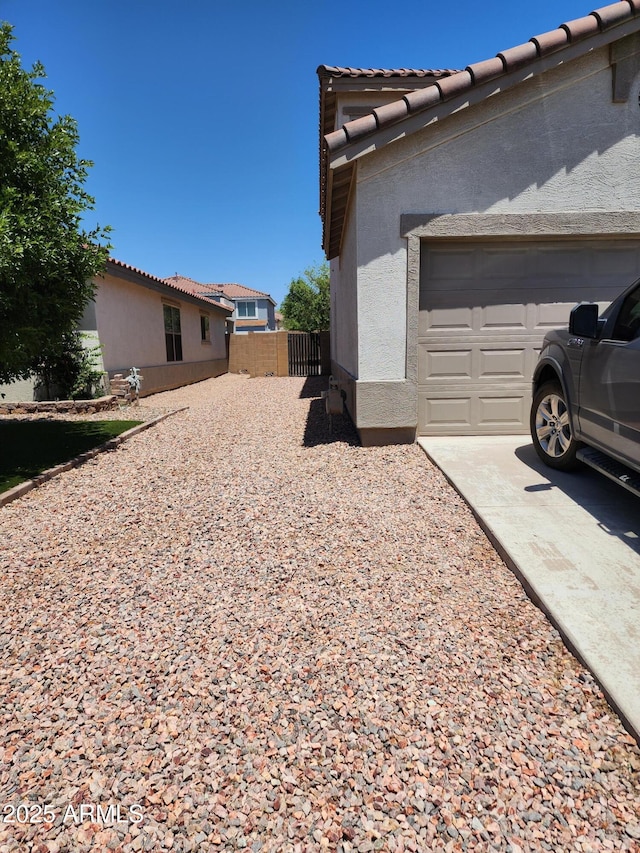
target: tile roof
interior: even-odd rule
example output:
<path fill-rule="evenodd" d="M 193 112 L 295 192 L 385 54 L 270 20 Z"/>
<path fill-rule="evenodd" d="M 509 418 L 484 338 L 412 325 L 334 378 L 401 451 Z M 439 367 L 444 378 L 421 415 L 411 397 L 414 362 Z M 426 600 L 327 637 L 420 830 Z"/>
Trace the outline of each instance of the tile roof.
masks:
<path fill-rule="evenodd" d="M 207 296 L 203 290 L 190 285 L 197 285 L 198 283 L 187 279 L 178 281 L 159 278 L 131 265 L 125 263 L 114 258 L 108 258 L 107 271 L 112 267 L 111 272 L 117 275 L 118 269 L 125 270 L 159 285 L 164 289 L 172 290 L 195 298 L 205 303 L 210 307 L 215 307 L 229 313 L 233 310 L 233 306 L 228 306 Z"/>
<path fill-rule="evenodd" d="M 392 96 L 400 97 L 404 94 L 429 85 L 438 80 L 456 73 L 455 69 L 388 69 L 360 68 L 320 65 L 317 69 L 320 87 L 320 215 L 324 216 L 326 176 L 326 162 L 323 156 L 323 138 L 335 130 L 338 96 L 340 92 L 351 91 L 373 92 L 384 93 L 383 100 L 387 100 Z"/>
<path fill-rule="evenodd" d="M 269 294 L 239 284 L 231 283 L 218 285 L 227 297 L 232 299 L 258 297 L 267 298 L 271 298 Z"/>
<path fill-rule="evenodd" d="M 194 290 L 195 292 L 205 294 L 218 293 L 230 300 L 249 298 L 265 298 L 273 301 L 272 297 L 267 293 L 263 292 L 235 283 L 200 283 L 190 278 L 177 274 L 163 280 L 176 286 Z"/>
<path fill-rule="evenodd" d="M 380 77 L 384 78 L 429 77 L 441 77 L 448 76 L 457 72 L 452 69 L 430 70 L 432 69 L 386 69 L 360 68 L 320 65 L 317 70 L 318 76 L 331 77 L 369 78 Z"/>
<path fill-rule="evenodd" d="M 541 57 L 612 27 L 640 13 L 640 0 L 620 0 L 595 11 L 584 17 L 562 24 L 557 29 L 539 36 L 534 36 L 527 43 L 502 51 L 494 58 L 467 66 L 464 70 L 448 74 L 428 87 L 404 96 L 396 102 L 374 110 L 368 115 L 347 123 L 337 130 L 324 136 L 328 151 L 333 153 L 354 141 L 375 132 L 380 128 L 405 118 L 409 115 L 431 108 L 444 101 L 459 95 L 479 84 L 489 81 L 518 69 Z M 373 69 L 371 74 L 365 72 L 366 76 L 374 76 Z M 342 69 L 356 72 L 360 69 Z"/>
<path fill-rule="evenodd" d="M 576 44 L 583 42 L 585 51 L 589 49 L 588 40 L 619 26 L 624 30 L 624 24 L 640 15 L 640 0 L 619 0 L 581 18 L 561 24 L 557 29 L 531 38 L 528 42 L 500 52 L 493 58 L 469 65 L 464 70 L 451 73 L 441 72 L 441 79 L 406 93 L 396 100 L 374 109 L 368 114 L 348 122 L 338 129 L 321 134 L 321 200 L 320 211 L 323 221 L 323 244 L 328 257 L 332 258 L 339 254 L 342 229 L 351 183 L 355 156 L 364 153 L 362 146 L 368 146 L 375 134 L 418 114 L 425 113 L 425 125 L 429 118 L 428 111 L 460 96 L 470 95 L 474 88 L 524 68 Z M 384 69 L 361 69 L 337 68 L 335 73 L 354 77 L 384 75 Z M 327 179 L 329 162 L 344 152 L 350 156 L 343 158 L 343 166 L 331 176 L 331 188 Z M 420 73 L 407 69 L 388 71 L 389 76 Z M 330 66 L 320 66 L 320 69 L 332 70 Z M 636 32 L 639 26 L 634 25 L 630 30 Z M 358 146 L 355 151 L 349 146 Z"/>

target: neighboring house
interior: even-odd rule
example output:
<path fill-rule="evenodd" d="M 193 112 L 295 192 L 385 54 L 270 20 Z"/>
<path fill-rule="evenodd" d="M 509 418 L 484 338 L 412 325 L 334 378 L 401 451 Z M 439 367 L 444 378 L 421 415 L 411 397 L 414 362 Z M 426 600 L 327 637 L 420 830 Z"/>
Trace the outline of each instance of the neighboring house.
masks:
<path fill-rule="evenodd" d="M 101 346 L 102 366 L 111 379 L 117 372 L 127 376 L 131 367 L 137 367 L 143 376 L 141 396 L 227 373 L 226 326 L 232 307 L 176 286 L 114 259 L 109 259 L 105 272 L 95 278 L 96 290 L 94 300 L 87 305 L 79 326 L 87 347 Z M 8 401 L 33 399 L 34 384 L 32 380 L 3 386 L 0 390 Z"/>
<path fill-rule="evenodd" d="M 284 329 L 284 318 L 281 312 L 277 311 L 275 313 L 275 318 L 276 330 L 280 330 Z"/>
<path fill-rule="evenodd" d="M 213 283 L 203 284 L 186 277 L 177 274 L 164 280 L 185 288 L 195 287 L 212 299 L 226 300 L 234 305 L 234 311 L 232 317 L 235 332 L 264 331 L 276 331 L 275 302 L 269 294 L 262 292 L 235 283 L 221 284 Z"/>
<path fill-rule="evenodd" d="M 332 373 L 346 394 L 347 405 L 364 445 L 414 440 L 417 435 L 526 433 L 528 426 L 531 375 L 544 333 L 551 327 L 566 325 L 570 307 L 580 299 L 607 302 L 640 273 L 640 0 L 621 0 L 460 71 L 368 70 L 322 66 L 318 69 L 321 101 L 321 208 L 324 249 L 331 262 L 331 317 Z"/>
<path fill-rule="evenodd" d="M 226 343 L 226 325 L 232 307 L 162 280 L 114 259 L 109 259 L 104 275 L 97 279 L 97 289 L 94 301 L 85 312 L 81 327 L 83 331 L 95 331 L 102 349 L 104 367 L 111 377 L 116 373 L 127 374 L 132 366 L 139 368 L 144 378 L 141 389 L 142 395 L 177 387 L 226 373 L 228 366 Z"/>

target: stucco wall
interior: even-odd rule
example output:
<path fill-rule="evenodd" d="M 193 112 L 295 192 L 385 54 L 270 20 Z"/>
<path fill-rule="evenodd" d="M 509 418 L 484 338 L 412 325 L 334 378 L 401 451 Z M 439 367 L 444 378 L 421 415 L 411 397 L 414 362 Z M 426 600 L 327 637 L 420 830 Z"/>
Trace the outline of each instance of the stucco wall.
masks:
<path fill-rule="evenodd" d="M 214 308 L 208 310 L 172 296 L 166 300 L 159 292 L 107 275 L 98 285 L 95 301 L 95 312 L 103 353 L 105 370 L 111 371 L 133 366 L 141 368 L 167 365 L 164 329 L 163 304 L 171 304 L 180 309 L 183 358 L 183 363 L 198 362 L 222 359 L 226 357 L 225 334 L 225 317 Z M 210 319 L 210 343 L 201 343 L 200 315 L 207 312 Z"/>
<path fill-rule="evenodd" d="M 352 377 L 358 378 L 358 348 L 357 283 L 358 241 L 355 207 L 352 203 L 346 217 L 344 238 L 340 257 L 330 262 L 331 288 L 331 305 L 330 316 L 331 338 L 331 358 Z"/>
<path fill-rule="evenodd" d="M 608 49 L 602 49 L 493 97 L 361 159 L 357 176 L 358 264 L 357 289 L 358 314 L 358 377 L 362 380 L 402 380 L 406 371 L 407 277 L 406 240 L 400 236 L 400 216 L 404 213 L 538 213 L 640 210 L 640 159 L 637 152 L 640 127 L 636 78 L 628 104 L 612 103 L 612 77 Z"/>
<path fill-rule="evenodd" d="M 0 384 L 0 402 L 32 401 L 34 393 L 34 379 L 28 379 L 26 380 L 20 380 L 6 384 Z"/>

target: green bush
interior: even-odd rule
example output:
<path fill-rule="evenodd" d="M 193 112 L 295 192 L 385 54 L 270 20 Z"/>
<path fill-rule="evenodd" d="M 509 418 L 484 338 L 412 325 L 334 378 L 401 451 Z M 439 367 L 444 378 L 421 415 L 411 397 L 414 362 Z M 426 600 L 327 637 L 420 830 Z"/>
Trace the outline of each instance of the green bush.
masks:
<path fill-rule="evenodd" d="M 36 380 L 36 396 L 41 399 L 92 399 L 103 394 L 103 373 L 95 362 L 101 347 L 84 348 L 81 335 L 78 331 L 64 335 L 61 341 L 42 357 Z"/>

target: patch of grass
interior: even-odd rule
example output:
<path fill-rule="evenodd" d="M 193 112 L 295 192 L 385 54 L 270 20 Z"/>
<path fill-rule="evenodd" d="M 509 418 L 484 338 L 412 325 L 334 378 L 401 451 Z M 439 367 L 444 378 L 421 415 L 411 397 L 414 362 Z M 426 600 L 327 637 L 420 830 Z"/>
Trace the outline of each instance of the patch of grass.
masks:
<path fill-rule="evenodd" d="M 46 470 L 71 459 L 102 444 L 112 438 L 141 423 L 140 421 L 56 421 L 43 419 L 30 421 L 0 420 L 0 493 L 36 476 Z"/>

